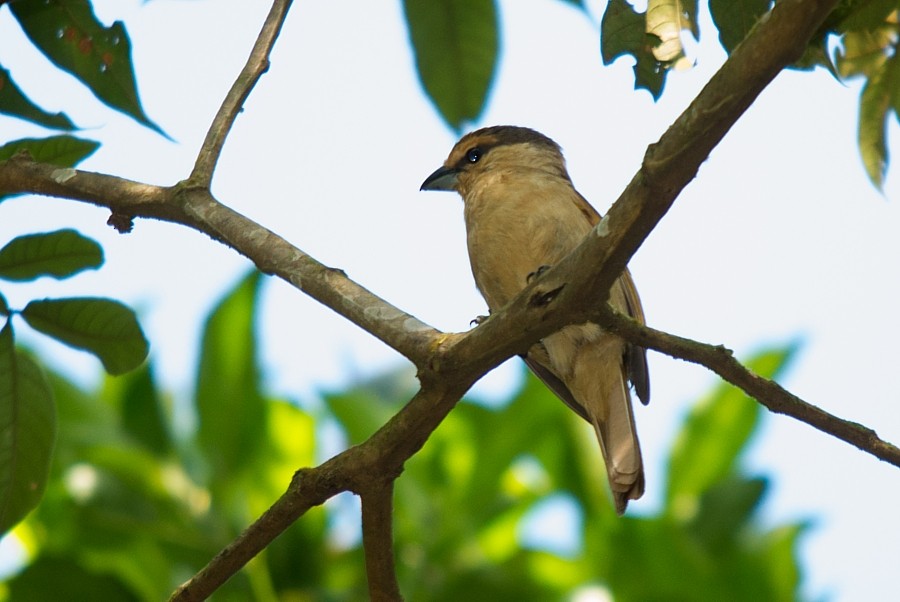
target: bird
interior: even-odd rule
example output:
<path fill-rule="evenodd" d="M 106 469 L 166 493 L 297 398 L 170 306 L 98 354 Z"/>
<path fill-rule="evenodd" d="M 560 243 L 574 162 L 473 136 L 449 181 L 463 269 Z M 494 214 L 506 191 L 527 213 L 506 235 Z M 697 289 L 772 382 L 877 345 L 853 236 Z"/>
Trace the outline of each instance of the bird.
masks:
<path fill-rule="evenodd" d="M 569 175 L 561 147 L 550 138 L 530 128 L 506 125 L 481 128 L 462 137 L 454 146 L 444 163 L 423 181 L 420 191 L 455 191 L 462 197 L 469 259 L 475 282 L 491 313 L 500 310 L 534 279 L 568 255 L 600 220 L 601 216 L 575 188 Z M 523 357 L 528 367 L 572 410 L 594 427 L 603 458 L 616 512 L 622 516 L 629 501 L 641 498 L 645 487 L 643 463 L 634 418 L 629 383 L 642 403 L 649 404 L 650 394 L 646 350 L 629 343 L 591 322 L 566 326 L 532 345 Z M 627 268 L 610 288 L 609 304 L 644 325 L 645 317 L 635 285 Z"/>

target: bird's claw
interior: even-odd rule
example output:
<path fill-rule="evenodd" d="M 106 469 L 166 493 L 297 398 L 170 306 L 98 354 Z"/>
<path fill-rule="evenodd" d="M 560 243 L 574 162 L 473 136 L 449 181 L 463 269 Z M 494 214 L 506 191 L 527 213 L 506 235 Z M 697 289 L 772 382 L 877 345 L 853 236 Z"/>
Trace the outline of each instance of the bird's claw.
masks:
<path fill-rule="evenodd" d="M 548 265 L 541 265 L 534 271 L 528 274 L 526 278 L 526 283 L 529 284 L 533 281 L 540 276 L 552 266 Z"/>
<path fill-rule="evenodd" d="M 470 321 L 470 326 L 472 327 L 477 326 L 485 322 L 490 316 L 488 315 L 479 315 Z"/>

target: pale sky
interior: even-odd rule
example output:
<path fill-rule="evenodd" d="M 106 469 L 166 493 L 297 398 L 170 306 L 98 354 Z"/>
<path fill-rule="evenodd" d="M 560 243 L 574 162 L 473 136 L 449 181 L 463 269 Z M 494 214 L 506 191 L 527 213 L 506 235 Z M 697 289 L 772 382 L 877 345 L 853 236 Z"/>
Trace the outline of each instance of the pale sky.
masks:
<path fill-rule="evenodd" d="M 887 441 L 900 442 L 898 316 L 900 289 L 893 269 L 900 257 L 900 195 L 893 170 L 882 195 L 867 182 L 855 143 L 859 82 L 843 85 L 821 72 L 781 74 L 719 146 L 630 264 L 652 327 L 730 347 L 743 357 L 764 346 L 801 339 L 804 344 L 783 384 L 801 397 L 838 415 L 874 427 Z M 221 201 L 268 227 L 402 309 L 443 330 L 460 331 L 486 309 L 473 284 L 466 256 L 461 202 L 452 194 L 418 193 L 419 185 L 443 160 L 455 140 L 420 91 L 399 3 L 309 0 L 295 3 L 266 73 L 236 124 L 218 168 L 213 190 Z M 103 147 L 80 167 L 157 184 L 171 184 L 187 176 L 208 124 L 246 57 L 269 6 L 266 2 L 94 0 L 102 20 L 123 20 L 130 34 L 144 109 L 176 142 L 164 138 L 105 107 L 33 51 L 7 11 L 0 8 L 0 61 L 29 95 L 48 110 L 63 110 Z M 504 123 L 534 127 L 562 144 L 576 187 L 603 212 L 636 172 L 647 145 L 657 140 L 725 58 L 706 15 L 695 70 L 671 75 L 660 102 L 633 90 L 629 59 L 604 68 L 599 57 L 599 16 L 605 3 L 595 0 L 590 19 L 559 0 L 500 0 L 504 50 L 488 109 L 474 127 Z M 766 524 L 815 519 L 800 546 L 805 595 L 837 600 L 881 599 L 896 588 L 896 568 L 900 555 L 900 474 L 896 469 L 786 416 L 767 416 L 749 457 L 749 468 L 774 477 L 762 511 Z M 103 243 L 108 261 L 102 270 L 62 282 L 39 282 L 2 288 L 13 307 L 35 296 L 109 295 L 138 307 L 164 386 L 186 395 L 190 391 L 201 319 L 219 295 L 250 267 L 239 255 L 184 227 L 139 220 L 133 233 L 122 237 L 105 225 L 107 212 L 70 201 L 18 197 L 0 205 L 0 244 L 18 233 L 75 227 Z M 269 279 L 263 295 L 262 340 L 266 375 L 272 391 L 299 399 L 403 363 L 397 353 L 283 283 Z M 665 457 L 688 406 L 718 380 L 704 369 L 650 352 L 653 402 L 636 415 L 648 470 L 647 494 L 629 512 L 653 512 L 661 500 Z M 24 335 L 82 382 L 94 382 L 101 368 L 94 358 Z M 522 375 L 522 365 L 514 359 L 483 380 L 474 393 L 493 398 L 507 394 Z M 0 116 L 3 139 L 45 135 L 38 127 Z"/>

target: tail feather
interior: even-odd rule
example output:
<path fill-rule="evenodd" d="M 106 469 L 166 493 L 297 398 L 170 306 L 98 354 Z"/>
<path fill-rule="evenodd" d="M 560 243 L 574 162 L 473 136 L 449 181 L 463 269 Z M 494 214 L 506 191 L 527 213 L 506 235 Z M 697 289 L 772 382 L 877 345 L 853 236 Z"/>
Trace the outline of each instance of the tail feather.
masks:
<path fill-rule="evenodd" d="M 592 420 L 606 466 L 607 474 L 617 513 L 623 514 L 629 500 L 640 498 L 644 492 L 645 481 L 641 453 L 634 422 L 631 399 L 623 379 L 619 379 L 618 386 L 614 386 L 605 400 L 605 416 L 599 416 L 592 412 Z"/>
<path fill-rule="evenodd" d="M 629 500 L 640 498 L 644 491 L 644 476 L 642 459 L 634 421 L 631 399 L 627 386 L 626 368 L 623 362 L 625 343 L 618 338 L 604 333 L 595 324 L 585 324 L 566 328 L 545 338 L 540 346 L 529 351 L 529 364 L 566 403 L 594 426 L 604 460 L 617 512 L 623 514 Z"/>

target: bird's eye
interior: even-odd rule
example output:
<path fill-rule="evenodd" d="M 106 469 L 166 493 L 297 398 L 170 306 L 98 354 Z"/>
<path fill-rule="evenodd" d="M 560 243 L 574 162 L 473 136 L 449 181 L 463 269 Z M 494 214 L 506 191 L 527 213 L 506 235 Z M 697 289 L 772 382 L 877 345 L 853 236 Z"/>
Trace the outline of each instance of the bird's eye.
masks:
<path fill-rule="evenodd" d="M 466 156 L 467 160 L 471 163 L 475 163 L 479 161 L 483 154 L 483 152 L 479 147 L 474 147 L 467 152 Z"/>

